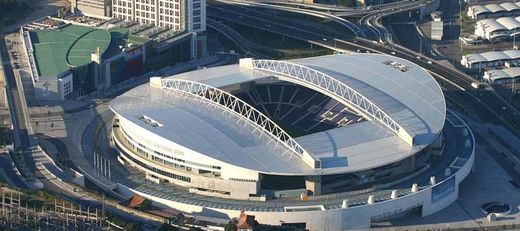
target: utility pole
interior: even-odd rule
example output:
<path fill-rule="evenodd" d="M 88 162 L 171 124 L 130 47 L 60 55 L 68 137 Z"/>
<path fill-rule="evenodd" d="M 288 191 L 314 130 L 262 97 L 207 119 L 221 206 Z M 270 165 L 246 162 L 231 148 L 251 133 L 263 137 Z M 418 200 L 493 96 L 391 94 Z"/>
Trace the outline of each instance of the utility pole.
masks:
<path fill-rule="evenodd" d="M 462 0 L 459 0 L 459 26 L 460 24 L 459 29 L 459 41 L 460 41 L 460 37 L 464 36 L 463 35 L 463 30 L 462 15 L 463 17 L 462 12 Z M 463 51 L 463 44 L 460 42 L 459 42 L 460 50 Z"/>

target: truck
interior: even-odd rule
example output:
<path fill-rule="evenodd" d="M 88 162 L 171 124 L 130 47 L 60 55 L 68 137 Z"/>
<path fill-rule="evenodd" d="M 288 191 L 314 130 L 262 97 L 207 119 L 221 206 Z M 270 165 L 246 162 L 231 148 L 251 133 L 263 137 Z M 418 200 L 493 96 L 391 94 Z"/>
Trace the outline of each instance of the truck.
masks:
<path fill-rule="evenodd" d="M 485 87 L 482 83 L 476 82 L 472 82 L 471 85 L 473 88 L 478 89 L 483 89 Z"/>

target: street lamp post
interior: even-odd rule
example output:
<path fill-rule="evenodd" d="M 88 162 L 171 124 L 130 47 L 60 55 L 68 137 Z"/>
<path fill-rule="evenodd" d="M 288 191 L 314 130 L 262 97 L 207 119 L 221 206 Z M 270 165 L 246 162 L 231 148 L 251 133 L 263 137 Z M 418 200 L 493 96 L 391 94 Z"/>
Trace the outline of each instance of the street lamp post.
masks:
<path fill-rule="evenodd" d="M 459 39 L 462 35 L 463 37 L 463 31 L 462 14 L 462 4 L 463 4 L 462 0 L 459 0 Z M 459 42 L 460 50 L 463 51 L 463 44 Z M 460 42 L 460 39 L 459 40 Z"/>

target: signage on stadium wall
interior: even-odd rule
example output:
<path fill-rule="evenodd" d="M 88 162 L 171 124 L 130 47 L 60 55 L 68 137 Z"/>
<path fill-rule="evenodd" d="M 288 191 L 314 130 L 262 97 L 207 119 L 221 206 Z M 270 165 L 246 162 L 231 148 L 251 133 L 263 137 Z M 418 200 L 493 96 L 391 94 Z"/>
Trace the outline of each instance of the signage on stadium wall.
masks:
<path fill-rule="evenodd" d="M 455 192 L 455 174 L 448 179 L 441 183 L 433 187 L 432 190 L 431 199 L 432 203 L 434 203 L 438 201 Z"/>

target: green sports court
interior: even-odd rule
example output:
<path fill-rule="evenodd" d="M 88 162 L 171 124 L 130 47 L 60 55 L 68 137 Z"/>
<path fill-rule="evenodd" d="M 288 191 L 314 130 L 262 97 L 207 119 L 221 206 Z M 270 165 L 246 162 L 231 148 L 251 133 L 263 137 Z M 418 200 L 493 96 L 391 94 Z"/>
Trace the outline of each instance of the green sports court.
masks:
<path fill-rule="evenodd" d="M 34 56 L 39 75 L 42 76 L 55 76 L 67 70 L 72 67 L 79 67 L 91 62 L 91 54 L 95 52 L 98 46 L 102 55 L 107 49 L 110 43 L 111 37 L 110 32 L 85 26 L 71 25 L 67 25 L 61 28 L 36 31 L 30 33 Z"/>

